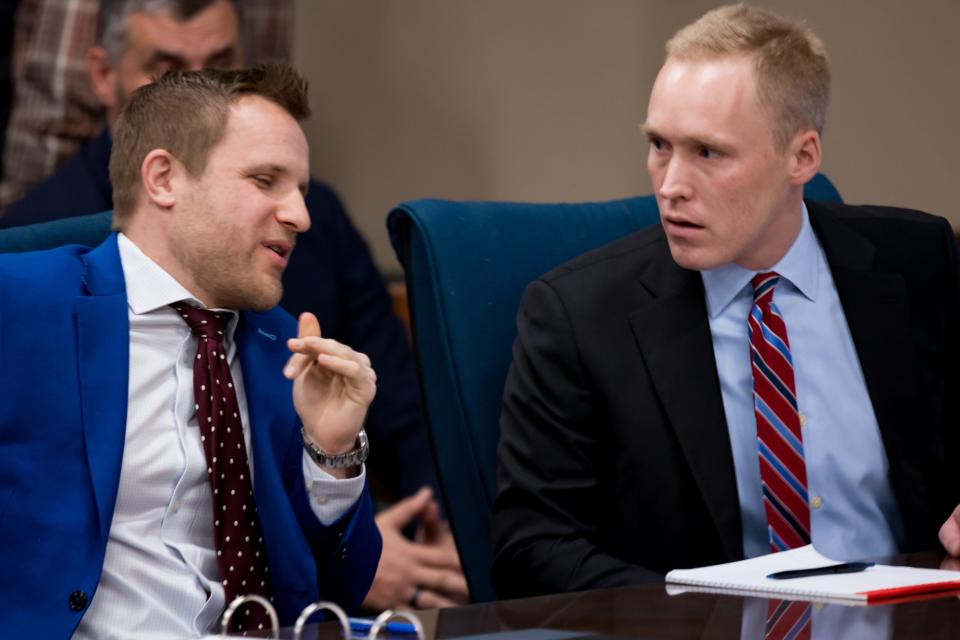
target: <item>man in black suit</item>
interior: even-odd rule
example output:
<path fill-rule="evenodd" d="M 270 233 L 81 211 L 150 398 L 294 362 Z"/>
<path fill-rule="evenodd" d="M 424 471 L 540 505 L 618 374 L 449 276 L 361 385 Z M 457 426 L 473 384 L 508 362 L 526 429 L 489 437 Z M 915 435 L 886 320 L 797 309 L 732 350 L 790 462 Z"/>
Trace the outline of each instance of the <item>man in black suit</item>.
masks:
<path fill-rule="evenodd" d="M 801 189 L 820 169 L 822 133 L 829 92 L 829 70 L 821 41 L 809 30 L 764 11 L 739 5 L 715 9 L 676 34 L 667 44 L 667 56 L 652 91 L 644 129 L 650 141 L 648 164 L 663 224 L 595 250 L 543 276 L 527 288 L 518 317 L 518 335 L 504 397 L 498 495 L 494 505 L 494 584 L 503 597 L 624 585 L 659 580 L 669 569 L 731 561 L 813 541 L 821 552 L 840 558 L 936 548 L 938 530 L 960 498 L 957 432 L 960 353 L 954 329 L 960 323 L 955 248 L 947 221 L 909 210 L 804 203 Z M 790 382 L 780 392 L 790 410 L 767 418 L 758 361 L 756 339 L 769 336 L 767 314 L 755 339 L 748 331 L 748 316 L 755 313 L 754 287 L 773 274 L 773 314 L 784 321 Z M 781 455 L 759 437 L 762 422 L 786 429 L 800 468 L 780 465 Z M 784 545 L 781 522 L 794 524 L 799 538 Z M 789 504 L 777 482 L 788 483 L 800 500 Z"/>

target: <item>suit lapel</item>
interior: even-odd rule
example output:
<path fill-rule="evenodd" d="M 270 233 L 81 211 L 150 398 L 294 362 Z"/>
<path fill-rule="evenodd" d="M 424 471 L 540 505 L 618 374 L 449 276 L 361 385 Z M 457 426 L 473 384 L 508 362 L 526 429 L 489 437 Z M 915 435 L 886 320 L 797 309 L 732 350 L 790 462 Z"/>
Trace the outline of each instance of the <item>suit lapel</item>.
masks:
<path fill-rule="evenodd" d="M 129 357 L 129 325 L 124 281 L 117 245 L 117 238 L 115 234 L 98 247 L 83 256 L 85 269 L 83 280 L 87 293 L 77 298 L 75 305 L 77 329 L 77 348 L 82 417 L 88 464 L 98 511 L 101 536 L 106 539 L 114 510 L 124 446 L 127 406 Z"/>
<path fill-rule="evenodd" d="M 292 418 L 289 402 L 277 407 L 276 398 L 290 399 L 291 383 L 282 376 L 282 369 L 286 360 L 286 354 L 283 344 L 288 336 L 282 335 L 282 329 L 264 314 L 252 312 L 243 312 L 235 335 L 242 370 L 251 428 L 251 445 L 253 449 L 255 468 L 266 468 L 261 465 L 276 466 L 279 457 L 271 452 L 283 452 L 289 444 L 289 422 Z M 278 420 L 284 421 L 282 429 L 274 428 Z"/>
<path fill-rule="evenodd" d="M 269 560 L 278 593 L 287 590 L 303 590 L 316 581 L 314 566 L 301 560 L 310 550 L 289 532 L 300 529 L 290 509 L 291 499 L 288 495 L 298 491 L 291 482 L 299 483 L 301 494 L 304 487 L 301 473 L 302 457 L 299 432 L 290 427 L 298 422 L 291 400 L 292 383 L 282 376 L 282 370 L 289 354 L 285 346 L 286 338 L 295 336 L 295 324 L 291 321 L 286 327 L 281 320 L 286 317 L 281 311 L 263 313 L 243 312 L 235 335 L 242 371 L 250 425 L 255 500 L 265 534 Z"/>
<path fill-rule="evenodd" d="M 644 362 L 721 538 L 726 553 L 731 559 L 742 558 L 742 540 L 740 514 L 734 467 L 701 280 L 700 274 L 679 268 L 666 251 L 664 242 L 664 255 L 650 262 L 647 270 L 640 275 L 640 285 L 651 295 L 649 302 L 629 316 Z"/>

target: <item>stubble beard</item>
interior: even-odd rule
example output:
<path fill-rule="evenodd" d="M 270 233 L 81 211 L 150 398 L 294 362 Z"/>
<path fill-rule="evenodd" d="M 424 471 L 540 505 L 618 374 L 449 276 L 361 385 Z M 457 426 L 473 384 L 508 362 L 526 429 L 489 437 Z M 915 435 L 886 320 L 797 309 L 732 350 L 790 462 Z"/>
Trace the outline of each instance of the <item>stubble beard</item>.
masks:
<path fill-rule="evenodd" d="M 259 245 L 250 252 L 241 252 L 226 239 L 232 235 L 226 228 L 214 238 L 209 238 L 205 249 L 203 239 L 196 235 L 182 238 L 180 242 L 172 242 L 171 250 L 178 261 L 210 300 L 202 300 L 206 305 L 215 305 L 219 308 L 238 310 L 267 311 L 278 305 L 283 293 L 281 276 L 254 270 Z"/>

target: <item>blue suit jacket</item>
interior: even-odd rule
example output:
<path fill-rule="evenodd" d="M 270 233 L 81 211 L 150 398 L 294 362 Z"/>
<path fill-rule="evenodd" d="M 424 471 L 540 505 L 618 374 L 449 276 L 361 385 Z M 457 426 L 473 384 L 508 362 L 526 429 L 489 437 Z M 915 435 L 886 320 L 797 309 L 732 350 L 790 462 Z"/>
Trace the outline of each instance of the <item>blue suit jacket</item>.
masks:
<path fill-rule="evenodd" d="M 115 234 L 94 250 L 74 245 L 43 252 L 0 255 L 0 387 L 5 391 L 0 413 L 0 600 L 3 604 L 3 635 L 60 638 L 69 637 L 85 612 L 70 610 L 71 594 L 80 591 L 92 600 L 99 580 L 118 487 L 126 426 L 129 348 L 128 306 Z M 359 605 L 373 579 L 381 544 L 366 491 L 357 505 L 334 525 L 324 528 L 311 512 L 304 486 L 299 423 L 291 402 L 291 383 L 280 374 L 287 357 L 285 338 L 295 334 L 295 321 L 283 311 L 276 309 L 263 313 L 243 312 L 235 335 L 245 383 L 251 426 L 251 448 L 256 471 L 254 489 L 264 533 L 281 623 L 291 625 L 302 607 L 319 598 L 336 600 L 349 609 Z"/>

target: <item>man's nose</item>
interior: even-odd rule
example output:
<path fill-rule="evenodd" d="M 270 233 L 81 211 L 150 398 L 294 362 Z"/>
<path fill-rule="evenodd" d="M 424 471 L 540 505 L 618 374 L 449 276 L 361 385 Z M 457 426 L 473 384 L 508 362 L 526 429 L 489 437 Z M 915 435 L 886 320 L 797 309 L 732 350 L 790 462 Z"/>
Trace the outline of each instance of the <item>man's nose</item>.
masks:
<path fill-rule="evenodd" d="M 310 228 L 311 224 L 310 216 L 305 203 L 304 195 L 298 190 L 294 191 L 286 198 L 282 202 L 277 215 L 279 221 L 290 228 L 297 233 L 302 233 L 306 231 Z"/>
<path fill-rule="evenodd" d="M 666 200 L 670 200 L 685 199 L 690 197 L 690 187 L 688 169 L 683 159 L 674 154 L 670 159 L 665 168 L 662 182 L 658 191 L 659 196 Z"/>

